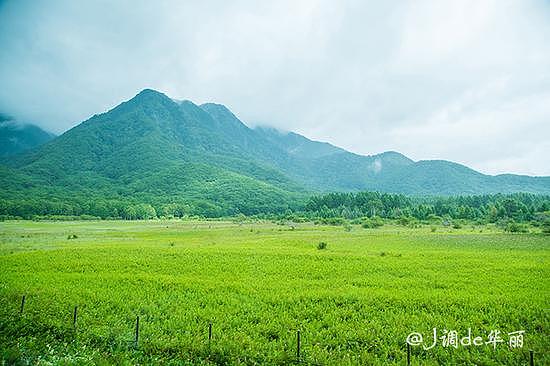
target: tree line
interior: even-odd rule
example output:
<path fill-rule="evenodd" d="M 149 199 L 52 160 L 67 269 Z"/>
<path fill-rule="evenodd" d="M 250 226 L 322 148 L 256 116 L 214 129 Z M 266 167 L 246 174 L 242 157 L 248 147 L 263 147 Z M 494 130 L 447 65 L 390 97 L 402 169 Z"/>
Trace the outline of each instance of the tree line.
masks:
<path fill-rule="evenodd" d="M 544 219 L 550 211 L 550 196 L 524 193 L 486 195 L 421 197 L 375 192 L 361 192 L 357 193 L 332 193 L 314 196 L 309 199 L 305 206 L 305 213 L 321 218 L 330 218 L 339 217 L 347 219 L 355 219 L 361 217 L 376 217 L 394 219 L 408 217 L 420 220 L 432 220 L 437 219 L 477 221 L 487 223 L 492 223 L 507 219 L 522 222 Z"/>
<path fill-rule="evenodd" d="M 311 196 L 307 199 L 296 201 L 294 206 L 277 202 L 266 202 L 260 205 L 256 202 L 237 205 L 233 202 L 224 202 L 220 200 L 188 200 L 177 198 L 167 198 L 160 200 L 154 197 L 143 197 L 108 199 L 101 197 L 72 196 L 65 199 L 24 198 L 12 199 L 0 199 L 0 218 L 19 218 L 30 219 L 43 217 L 106 219 L 135 219 L 176 218 L 195 216 L 211 218 L 241 215 L 277 219 L 311 220 L 320 219 L 339 218 L 350 220 L 361 218 L 372 218 L 395 219 L 412 218 L 418 220 L 465 220 L 492 223 L 502 220 L 513 220 L 517 222 L 525 222 L 545 220 L 550 214 L 550 196 L 524 193 L 462 196 L 451 196 L 423 197 L 375 192 L 359 192 L 357 193 L 331 193 Z"/>

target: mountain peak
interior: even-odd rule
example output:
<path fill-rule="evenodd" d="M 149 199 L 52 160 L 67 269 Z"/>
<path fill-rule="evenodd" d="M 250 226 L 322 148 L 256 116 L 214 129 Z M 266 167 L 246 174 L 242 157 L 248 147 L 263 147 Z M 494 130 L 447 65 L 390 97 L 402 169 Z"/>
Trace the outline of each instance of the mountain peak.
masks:
<path fill-rule="evenodd" d="M 375 155 L 375 157 L 380 159 L 386 162 L 390 162 L 396 164 L 407 165 L 414 164 L 414 161 L 406 156 L 398 152 L 394 151 L 385 151 L 385 152 Z"/>
<path fill-rule="evenodd" d="M 207 103 L 201 104 L 199 107 L 204 110 L 210 114 L 215 114 L 215 115 L 228 117 L 232 119 L 237 119 L 237 118 L 233 112 L 228 108 L 225 105 L 216 103 L 209 102 Z"/>
<path fill-rule="evenodd" d="M 175 102 L 163 93 L 152 89 L 144 89 L 141 91 L 132 98 L 122 103 L 115 107 L 111 110 L 100 115 L 105 117 L 107 114 L 112 112 L 116 114 L 125 113 L 138 109 L 142 109 L 144 106 L 146 109 L 155 110 L 160 106 L 169 107 L 167 108 L 177 107 L 177 103 Z"/>
<path fill-rule="evenodd" d="M 221 125 L 230 126 L 237 129 L 242 130 L 243 128 L 248 129 L 248 127 L 229 109 L 225 106 L 221 104 L 213 103 L 204 103 L 199 106 L 202 110 L 209 114 L 214 120 L 218 121 Z"/>
<path fill-rule="evenodd" d="M 168 96 L 161 92 L 151 89 L 144 89 L 141 91 L 130 100 L 136 100 L 140 101 L 147 100 L 164 100 L 164 101 L 168 100 L 172 102 L 173 102 Z"/>
<path fill-rule="evenodd" d="M 190 100 L 185 99 L 178 102 L 179 105 L 184 107 L 186 106 L 190 106 L 196 108 L 201 108 L 195 104 L 195 103 Z"/>
<path fill-rule="evenodd" d="M 208 102 L 200 105 L 201 108 L 206 109 L 217 110 L 231 113 L 232 114 L 233 114 L 225 105 L 217 103 L 212 102 Z"/>
<path fill-rule="evenodd" d="M 167 96 L 165 94 L 156 90 L 148 88 L 146 88 L 142 90 L 135 96 L 157 95 Z"/>

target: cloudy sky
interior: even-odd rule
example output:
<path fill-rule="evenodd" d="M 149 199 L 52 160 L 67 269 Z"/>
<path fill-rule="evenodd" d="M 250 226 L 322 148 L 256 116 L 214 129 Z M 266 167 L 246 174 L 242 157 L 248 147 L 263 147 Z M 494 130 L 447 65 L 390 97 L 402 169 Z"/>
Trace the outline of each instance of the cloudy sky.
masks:
<path fill-rule="evenodd" d="M 459 162 L 491 175 L 506 172 L 550 176 L 550 2 L 545 0 L 353 1 L 82 1 L 0 0 L 0 111 L 60 133 L 96 113 L 103 112 L 147 87 L 157 89 L 176 99 L 189 99 L 197 103 L 212 101 L 225 104 L 248 125 L 261 124 L 298 132 L 366 155 L 389 150 L 399 151 L 414 159 L 444 159 Z"/>

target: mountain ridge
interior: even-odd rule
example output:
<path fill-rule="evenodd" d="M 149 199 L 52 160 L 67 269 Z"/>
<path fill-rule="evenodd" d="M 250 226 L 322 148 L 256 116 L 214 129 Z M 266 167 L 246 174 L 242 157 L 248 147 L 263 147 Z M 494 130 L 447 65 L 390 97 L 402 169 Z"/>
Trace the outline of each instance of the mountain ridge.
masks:
<path fill-rule="evenodd" d="M 352 153 L 326 142 L 313 141 L 299 134 L 263 127 L 250 128 L 224 105 L 215 103 L 196 104 L 188 100 L 175 101 L 164 94 L 150 89 L 144 89 L 134 97 L 105 112 L 93 116 L 36 149 L 15 156 L 4 163 L 5 169 L 0 170 L 0 182 L 7 187 L 0 195 L 0 199 L 11 200 L 21 196 L 54 197 L 60 201 L 87 195 L 118 199 L 176 202 L 205 207 L 217 212 L 256 213 L 275 205 L 278 211 L 294 207 L 310 194 L 336 191 L 351 192 L 367 190 L 418 195 L 447 195 L 525 192 L 550 194 L 550 177 L 533 177 L 508 174 L 499 176 L 485 175 L 461 164 L 440 160 L 415 161 L 393 150 L 368 156 Z M 10 176 L 17 177 L 12 183 Z"/>
<path fill-rule="evenodd" d="M 23 123 L 8 115 L 9 114 L 0 113 L 0 158 L 3 158 L 18 154 L 35 148 L 46 143 L 56 137 L 53 133 L 47 132 L 38 126 L 31 123 Z"/>

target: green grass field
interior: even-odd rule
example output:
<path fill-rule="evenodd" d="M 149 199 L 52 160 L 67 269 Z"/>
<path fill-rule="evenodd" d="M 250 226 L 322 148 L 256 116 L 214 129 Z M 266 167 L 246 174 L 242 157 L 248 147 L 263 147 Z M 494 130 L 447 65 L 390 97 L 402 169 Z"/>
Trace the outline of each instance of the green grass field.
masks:
<path fill-rule="evenodd" d="M 497 345 L 443 347 L 440 340 L 430 351 L 412 346 L 412 364 L 432 365 L 443 364 L 511 365 L 528 364 L 529 349 L 534 349 L 536 365 L 550 364 L 550 237 L 539 234 L 505 234 L 489 227 L 466 227 L 459 230 L 425 227 L 413 229 L 387 225 L 375 230 L 299 224 L 293 227 L 264 223 L 236 223 L 216 221 L 78 222 L 37 222 L 0 222 L 0 356 L 8 364 L 287 364 L 296 361 L 296 331 L 301 330 L 301 359 L 304 364 L 340 365 L 405 364 L 407 334 L 421 331 L 431 344 L 432 331 L 456 330 L 461 338 L 470 330 L 486 340 L 491 330 L 500 330 L 504 342 Z M 523 348 L 508 348 L 508 332 L 525 330 Z M 140 335 L 138 347 L 133 346 L 135 319 L 140 315 Z M 73 307 L 78 306 L 77 327 L 72 329 Z M 27 298 L 22 316 L 19 312 L 23 294 Z M 208 342 L 208 324 L 212 322 L 212 340 Z M 328 243 L 325 250 L 316 248 L 321 241 Z"/>

